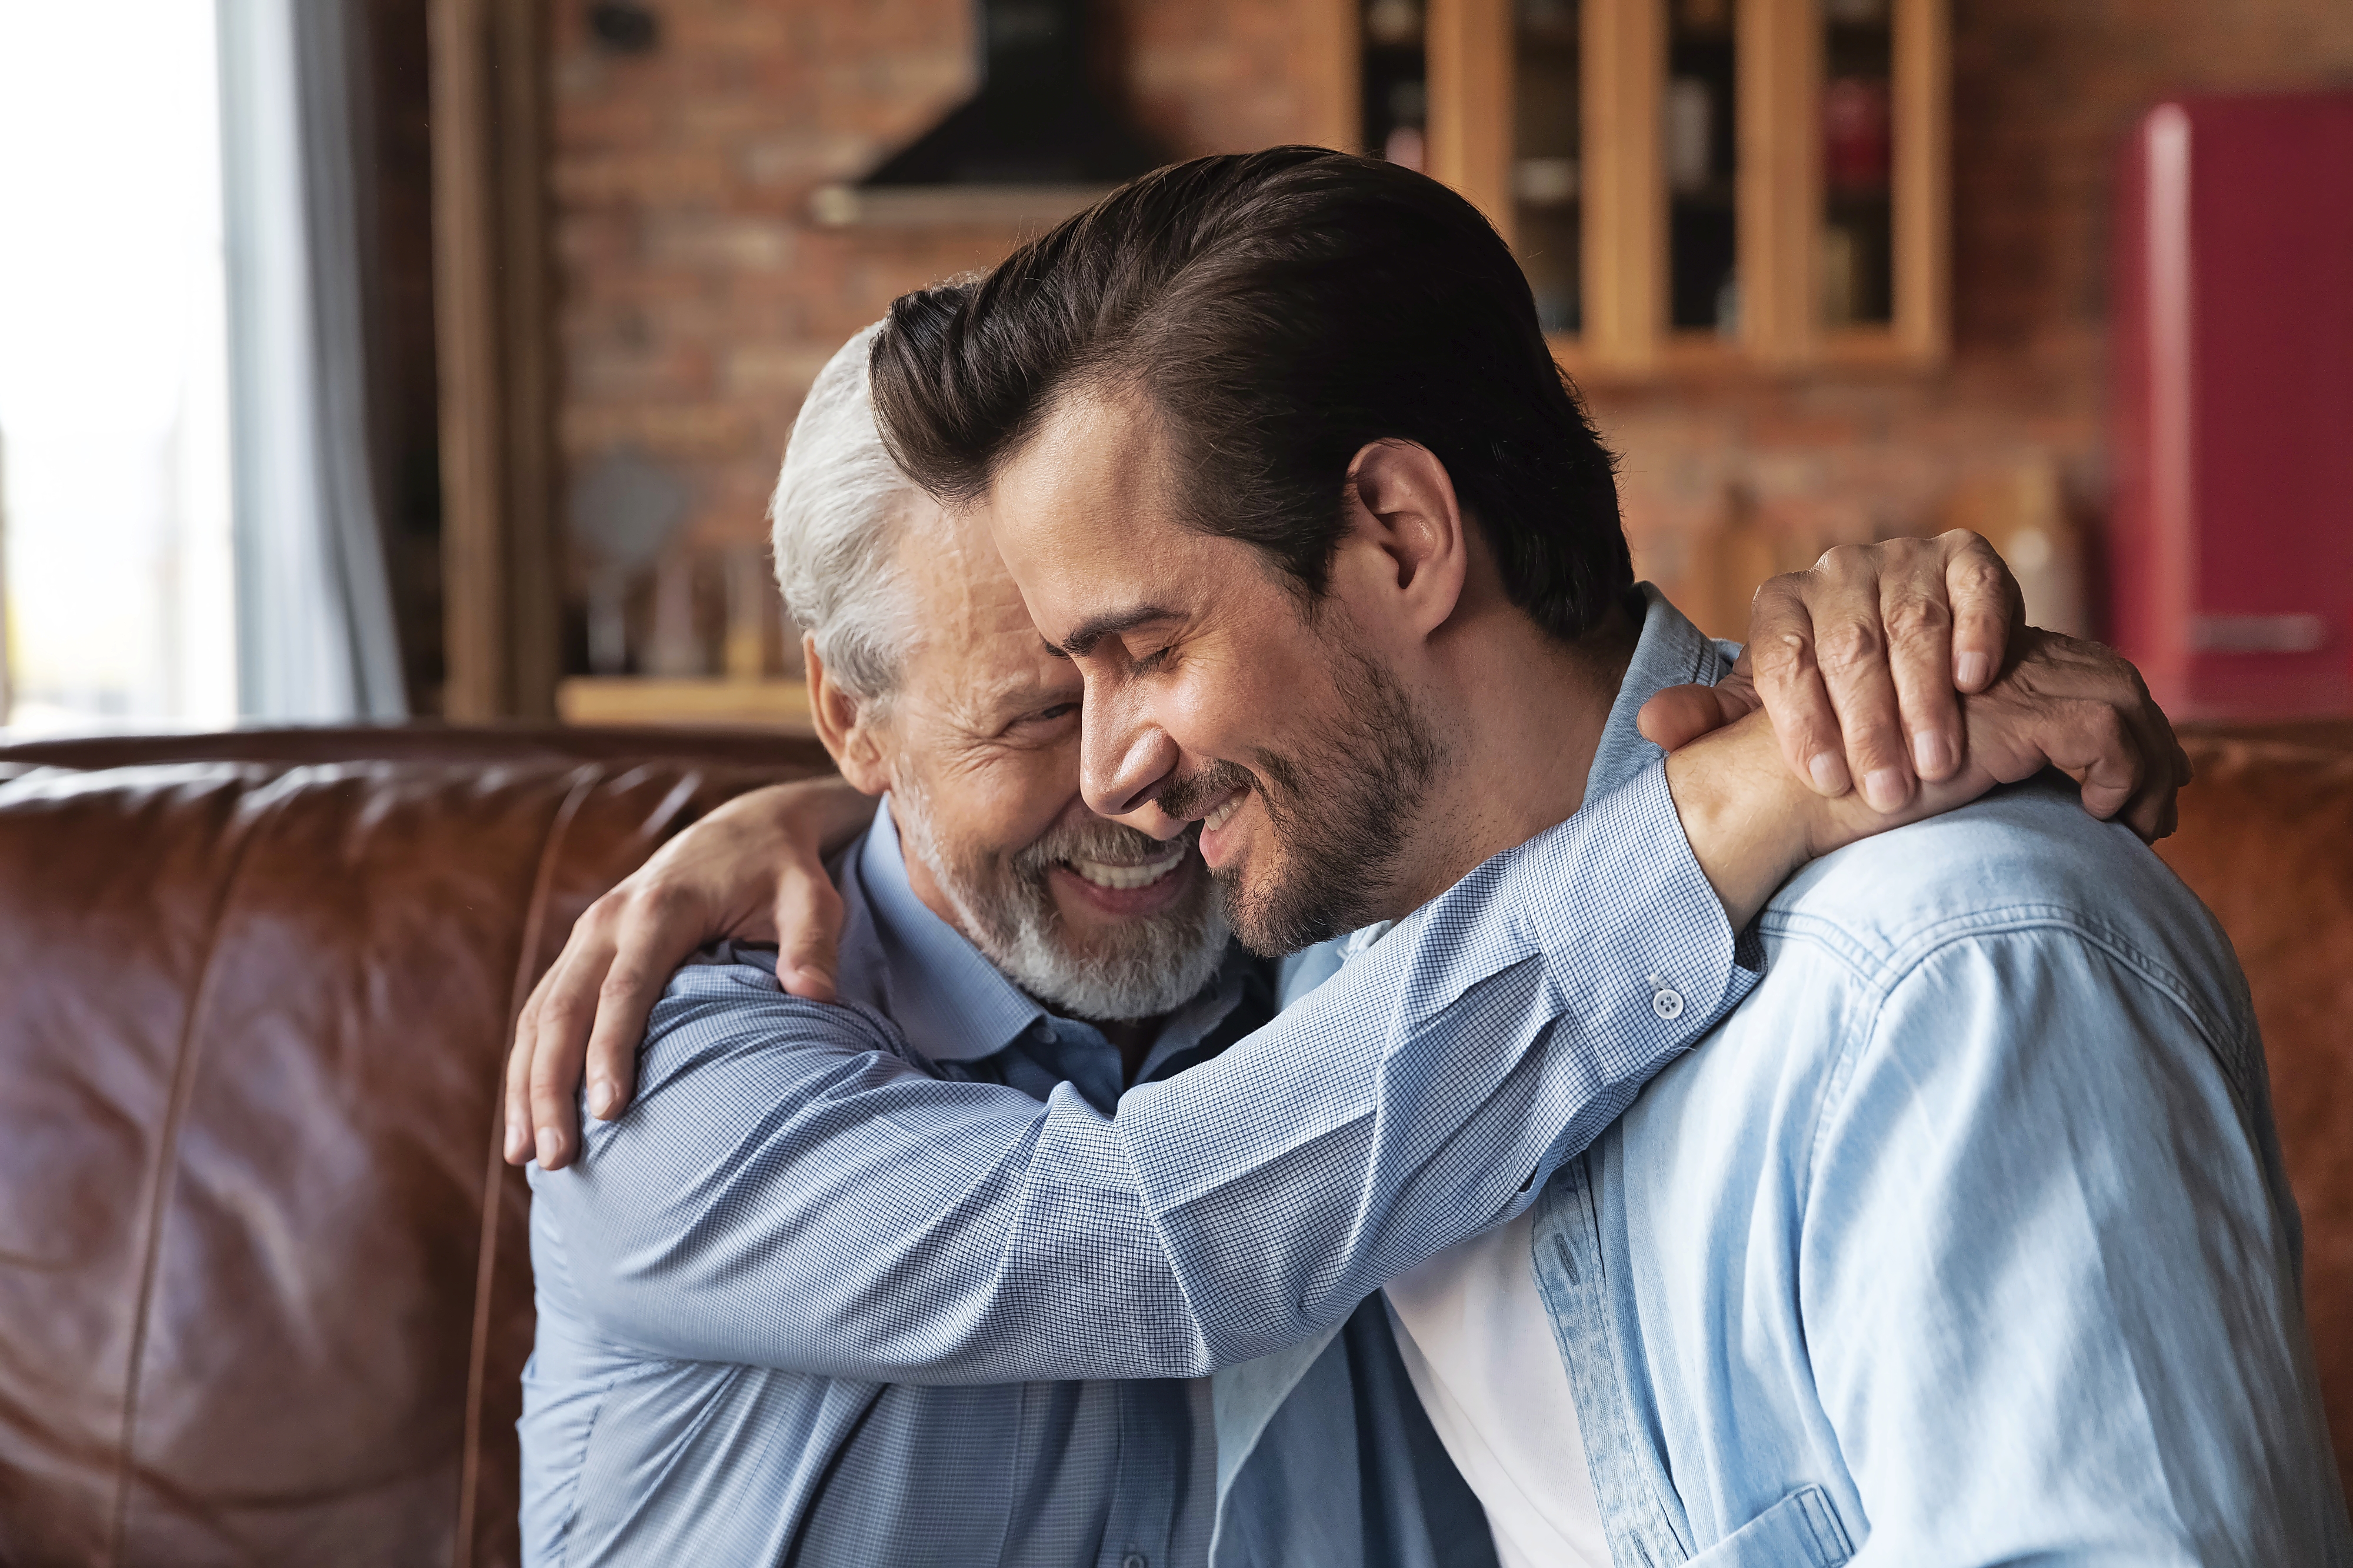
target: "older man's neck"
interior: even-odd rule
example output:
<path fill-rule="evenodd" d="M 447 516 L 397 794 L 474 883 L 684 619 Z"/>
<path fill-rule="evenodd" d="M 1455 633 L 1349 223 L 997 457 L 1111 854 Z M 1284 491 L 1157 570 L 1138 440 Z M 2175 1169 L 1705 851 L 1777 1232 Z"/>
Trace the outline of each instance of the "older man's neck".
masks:
<path fill-rule="evenodd" d="M 1095 1026 L 1119 1054 L 1122 1062 L 1124 1084 L 1133 1088 L 1167 1019 L 1167 1014 L 1145 1019 L 1110 1020 L 1096 1021 Z"/>
<path fill-rule="evenodd" d="M 1444 672 L 1454 704 L 1454 761 L 1420 817 L 1428 854 L 1417 857 L 1409 910 L 1435 897 L 1481 863 L 1567 819 L 1582 803 L 1590 769 L 1641 628 L 1628 612 L 1614 607 L 1600 626 L 1573 645 L 1549 636 L 1514 606 L 1481 616 L 1444 649 Z"/>

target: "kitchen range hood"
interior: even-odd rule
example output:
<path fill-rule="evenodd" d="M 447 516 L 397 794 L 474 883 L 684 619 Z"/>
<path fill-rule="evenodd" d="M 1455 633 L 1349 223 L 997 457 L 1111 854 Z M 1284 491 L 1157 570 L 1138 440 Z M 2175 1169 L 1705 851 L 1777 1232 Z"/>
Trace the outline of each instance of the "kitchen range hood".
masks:
<path fill-rule="evenodd" d="M 1088 27 L 1090 0 L 976 0 L 976 32 L 981 57 L 977 91 L 934 126 L 858 182 L 822 187 L 812 199 L 812 214 L 824 224 L 1050 223 L 1079 210 L 1118 184 L 1168 161 L 1152 137 L 1129 122 L 1098 85 Z"/>

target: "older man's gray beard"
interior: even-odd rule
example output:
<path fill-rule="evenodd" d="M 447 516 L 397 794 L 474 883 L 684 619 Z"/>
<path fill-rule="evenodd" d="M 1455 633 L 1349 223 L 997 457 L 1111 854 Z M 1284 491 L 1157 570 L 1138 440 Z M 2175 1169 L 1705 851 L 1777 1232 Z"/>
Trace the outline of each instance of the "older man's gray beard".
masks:
<path fill-rule="evenodd" d="M 1134 829 L 1092 817 L 1060 826 L 1003 863 L 993 879 L 985 864 L 956 862 L 944 853 L 928 801 L 910 780 L 899 779 L 892 791 L 892 812 L 905 846 L 920 858 L 955 910 L 965 931 L 991 963 L 1031 996 L 1065 1016 L 1105 1021 L 1145 1018 L 1173 1011 L 1196 996 L 1215 975 L 1228 946 L 1229 927 L 1213 885 L 1199 867 L 1170 872 L 1191 877 L 1192 886 L 1172 907 L 1156 914 L 1108 926 L 1088 952 L 1074 951 L 1049 881 L 1052 867 L 1077 857 L 1117 863 L 1158 858 L 1166 846 Z"/>

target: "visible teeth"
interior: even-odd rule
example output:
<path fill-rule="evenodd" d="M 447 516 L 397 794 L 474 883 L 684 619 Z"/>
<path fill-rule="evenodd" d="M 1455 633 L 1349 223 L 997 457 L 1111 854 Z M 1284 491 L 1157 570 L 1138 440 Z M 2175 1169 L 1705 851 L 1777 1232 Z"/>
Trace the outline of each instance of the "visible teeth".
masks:
<path fill-rule="evenodd" d="M 1115 865 L 1082 858 L 1073 858 L 1066 863 L 1073 872 L 1093 884 L 1114 889 L 1130 890 L 1148 886 L 1162 879 L 1174 869 L 1184 858 L 1186 844 L 1181 839 L 1174 844 L 1162 858 L 1139 864 Z"/>
<path fill-rule="evenodd" d="M 1203 818 L 1206 830 L 1214 830 L 1222 826 L 1239 809 L 1245 798 L 1244 793 L 1238 792 Z"/>

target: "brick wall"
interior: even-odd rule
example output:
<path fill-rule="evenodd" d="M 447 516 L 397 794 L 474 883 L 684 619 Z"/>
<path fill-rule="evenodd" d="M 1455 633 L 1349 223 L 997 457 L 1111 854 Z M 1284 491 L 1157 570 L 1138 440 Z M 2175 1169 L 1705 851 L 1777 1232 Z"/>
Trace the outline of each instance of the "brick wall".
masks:
<path fill-rule="evenodd" d="M 1021 237 L 1010 228 L 822 228 L 807 219 L 809 195 L 821 184 L 856 177 L 931 124 L 971 90 L 971 14 L 965 0 L 662 0 L 659 47 L 642 56 L 606 53 L 587 31 L 585 5 L 560 0 L 553 25 L 554 246 L 560 279 L 561 453 L 573 474 L 616 449 L 633 448 L 683 480 L 691 499 L 680 548 L 706 555 L 764 538 L 763 510 L 787 432 L 807 384 L 833 351 L 903 291 L 943 276 L 991 264 Z M 1345 111 L 1329 63 L 1329 6 L 1235 0 L 1126 0 L 1107 16 L 1135 116 L 1177 156 L 1329 136 Z"/>
<path fill-rule="evenodd" d="M 1622 452 L 1627 516 L 1643 568 L 1723 630 L 1736 630 L 1753 575 L 1839 539 L 1936 529 L 1971 495 L 2020 472 L 2055 475 L 2057 505 L 2095 534 L 2105 499 L 2103 333 L 2108 174 L 2116 142 L 2144 106 L 2173 92 L 2301 88 L 2353 82 L 2353 6 L 2337 0 L 1954 0 L 1955 357 L 1934 375 L 1882 373 L 1590 388 L 1604 430 Z M 815 187 L 858 174 L 930 123 L 969 89 L 970 13 L 962 0 L 662 0 L 660 47 L 643 57 L 602 54 L 586 33 L 583 5 L 562 0 L 554 22 L 554 184 L 564 373 L 560 440 L 571 470 L 631 446 L 685 479 L 691 500 L 683 538 L 697 552 L 756 542 L 777 456 L 807 382 L 837 345 L 908 287 L 995 259 L 1018 237 L 1007 230 L 819 229 L 805 217 Z M 1344 117 L 1345 76 L 1332 69 L 1331 0 L 1124 0 L 1110 12 L 1135 113 L 1179 155 L 1332 136 Z"/>

